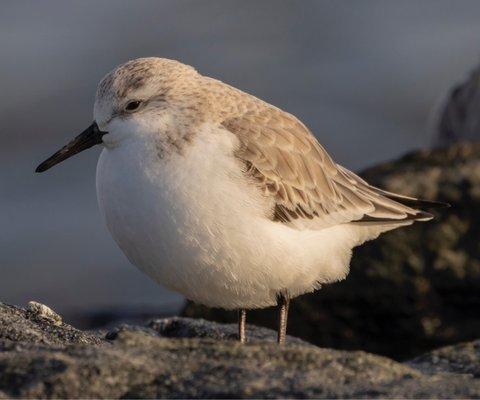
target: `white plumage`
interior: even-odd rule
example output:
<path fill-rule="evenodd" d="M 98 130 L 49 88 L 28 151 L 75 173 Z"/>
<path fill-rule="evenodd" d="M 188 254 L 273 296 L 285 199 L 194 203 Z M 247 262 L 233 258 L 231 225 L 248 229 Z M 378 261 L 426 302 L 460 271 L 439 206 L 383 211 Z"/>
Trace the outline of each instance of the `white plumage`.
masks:
<path fill-rule="evenodd" d="M 370 186 L 348 170 L 335 164 L 304 125 L 290 114 L 218 81 L 203 77 L 190 67 L 165 59 L 139 59 L 121 66 L 105 77 L 99 86 L 95 107 L 95 119 L 102 130 L 109 132 L 102 137 L 105 145 L 97 169 L 97 190 L 100 208 L 113 238 L 132 263 L 158 282 L 196 302 L 211 306 L 227 308 L 259 308 L 276 304 L 280 292 L 292 297 L 314 290 L 323 284 L 344 279 L 348 273 L 352 249 L 388 230 L 431 218 L 428 214 L 402 204 L 400 200 L 415 201 Z M 143 105 L 132 114 L 124 106 L 134 99 Z"/>

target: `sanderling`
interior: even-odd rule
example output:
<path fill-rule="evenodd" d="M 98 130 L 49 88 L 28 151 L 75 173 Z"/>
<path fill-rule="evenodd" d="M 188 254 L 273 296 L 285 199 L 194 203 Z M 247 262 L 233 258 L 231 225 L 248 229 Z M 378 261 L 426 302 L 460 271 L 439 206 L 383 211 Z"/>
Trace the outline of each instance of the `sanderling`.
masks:
<path fill-rule="evenodd" d="M 158 58 L 144 58 L 130 61 L 118 67 L 103 78 L 97 89 L 93 124 L 59 151 L 37 167 L 37 172 L 41 172 L 79 152 L 97 144 L 104 146 L 98 163 L 96 180 L 99 206 L 111 235 L 130 261 L 154 280 L 196 302 L 208 306 L 239 310 L 239 339 L 245 341 L 245 310 L 277 305 L 279 310 L 278 342 L 285 342 L 289 299 L 347 277 L 352 248 L 387 231 L 419 221 L 431 220 L 432 215 L 419 209 L 437 206 L 442 204 L 391 193 L 372 186 L 333 160 L 304 124 L 291 114 L 217 80 L 201 75 L 193 68 L 176 61 Z"/>

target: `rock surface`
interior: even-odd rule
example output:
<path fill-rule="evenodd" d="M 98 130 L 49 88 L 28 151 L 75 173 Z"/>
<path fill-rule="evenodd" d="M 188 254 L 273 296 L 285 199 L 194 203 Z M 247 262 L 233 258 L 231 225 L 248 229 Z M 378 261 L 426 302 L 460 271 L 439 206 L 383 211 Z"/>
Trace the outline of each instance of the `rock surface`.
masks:
<path fill-rule="evenodd" d="M 69 344 L 79 344 L 100 345 L 104 342 L 102 338 L 96 335 L 80 331 L 66 324 L 57 322 L 61 317 L 46 306 L 36 303 L 44 307 L 27 307 L 27 310 L 21 308 L 10 306 L 0 302 L 0 350 L 4 350 L 6 346 L 15 346 L 23 344 L 33 343 L 41 345 L 51 346 Z M 47 317 L 40 311 L 46 308 L 55 315 L 55 318 Z"/>
<path fill-rule="evenodd" d="M 287 346 L 280 347 L 274 343 L 274 332 L 251 326 L 249 332 L 250 342 L 244 346 L 234 341 L 235 327 L 185 318 L 154 320 L 144 326 L 122 326 L 104 335 L 81 332 L 70 326 L 25 310 L 0 303 L 0 398 L 163 398 L 235 398 L 320 397 L 337 398 L 354 397 L 383 398 L 387 397 L 432 398 L 456 397 L 471 398 L 480 396 L 480 383 L 478 372 L 478 342 L 463 345 L 459 348 L 442 349 L 413 361 L 408 366 L 389 359 L 359 351 L 352 352 L 322 349 L 289 337 Z M 442 358 L 441 367 L 431 360 Z"/>
<path fill-rule="evenodd" d="M 458 141 L 471 140 L 480 140 L 480 66 L 477 66 L 464 81 L 453 87 L 449 93 L 444 103 L 440 109 L 440 113 L 437 119 L 435 129 L 436 133 L 435 138 L 437 143 L 441 145 L 449 145 Z"/>
<path fill-rule="evenodd" d="M 444 372 L 456 374 L 466 374 L 479 379 L 480 377 L 480 340 L 473 341 L 445 347 L 425 354 L 412 360 L 408 364 L 426 373 L 434 374 L 440 372 Z"/>
<path fill-rule="evenodd" d="M 426 223 L 419 223 L 383 235 L 378 239 L 362 246 L 354 251 L 350 274 L 345 281 L 327 286 L 315 293 L 299 297 L 292 302 L 290 312 L 289 333 L 317 345 L 342 349 L 359 349 L 403 360 L 413 357 L 434 348 L 480 337 L 480 223 L 480 143 L 459 143 L 447 148 L 413 153 L 398 160 L 369 169 L 362 174 L 367 181 L 387 190 L 428 199 L 434 199 L 451 203 L 451 208 L 438 210 L 436 220 Z M 188 304 L 182 315 L 190 317 L 199 317 L 222 322 L 233 322 L 236 318 L 235 313 Z M 247 313 L 248 322 L 273 328 L 277 324 L 274 310 L 260 310 Z"/>

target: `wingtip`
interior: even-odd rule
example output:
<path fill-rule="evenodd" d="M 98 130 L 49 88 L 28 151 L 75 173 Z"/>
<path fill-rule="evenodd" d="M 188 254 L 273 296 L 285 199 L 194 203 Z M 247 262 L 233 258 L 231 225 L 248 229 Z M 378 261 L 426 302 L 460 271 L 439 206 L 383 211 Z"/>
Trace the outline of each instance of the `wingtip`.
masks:
<path fill-rule="evenodd" d="M 438 206 L 441 208 L 450 208 L 453 206 L 449 203 L 443 202 L 439 202 L 440 205 Z"/>
<path fill-rule="evenodd" d="M 434 200 L 427 200 L 425 199 L 406 196 L 386 191 L 376 188 L 381 194 L 390 199 L 402 204 L 415 209 L 427 209 L 444 208 L 448 208 L 452 206 L 448 203 Z"/>
<path fill-rule="evenodd" d="M 421 200 L 426 204 L 423 206 L 430 208 L 450 208 L 451 206 L 451 204 L 444 202 L 439 201 Z"/>

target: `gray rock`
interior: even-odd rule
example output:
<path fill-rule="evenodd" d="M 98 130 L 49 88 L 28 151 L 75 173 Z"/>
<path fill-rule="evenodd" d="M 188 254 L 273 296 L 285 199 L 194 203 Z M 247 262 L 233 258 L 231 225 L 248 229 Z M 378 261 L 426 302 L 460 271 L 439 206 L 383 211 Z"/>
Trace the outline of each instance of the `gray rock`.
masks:
<path fill-rule="evenodd" d="M 480 337 L 480 245 L 480 144 L 476 143 L 460 143 L 447 148 L 412 153 L 398 160 L 380 165 L 364 172 L 363 177 L 373 184 L 391 191 L 450 203 L 452 208 L 438 210 L 434 221 L 417 224 L 388 233 L 354 250 L 350 274 L 345 281 L 326 286 L 317 292 L 293 300 L 290 310 L 289 333 L 317 345 L 342 349 L 359 349 L 404 360 L 438 347 Z M 236 318 L 235 313 L 216 309 L 210 309 L 189 303 L 182 314 L 189 317 L 199 317 L 222 322 L 233 322 Z M 252 323 L 274 328 L 277 324 L 274 309 L 248 312 L 247 320 Z"/>
<path fill-rule="evenodd" d="M 0 302 L 0 351 L 4 350 L 8 347 L 34 343 L 46 345 L 61 345 L 77 343 L 80 344 L 92 344 L 99 345 L 104 341 L 96 335 L 80 331 L 67 324 L 61 322 L 61 317 L 56 314 L 58 318 L 46 318 L 39 310 L 45 310 L 46 306 L 36 303 L 44 307 L 31 307 L 27 310 L 5 304 Z"/>
<path fill-rule="evenodd" d="M 414 359 L 407 364 L 425 373 L 434 374 L 441 372 L 457 374 L 466 374 L 478 379 L 480 378 L 480 340 L 468 342 L 442 348 L 423 355 Z"/>
<path fill-rule="evenodd" d="M 151 319 L 146 326 L 138 326 L 132 327 L 127 325 L 123 325 L 108 332 L 106 336 L 107 339 L 115 338 L 118 332 L 125 329 L 141 330 L 150 334 L 154 332 L 162 337 L 183 338 L 205 338 L 219 340 L 236 340 L 238 336 L 238 328 L 237 324 L 222 324 L 201 319 L 196 319 L 177 317 L 169 317 L 171 318 Z M 257 342 L 276 342 L 277 336 L 275 332 L 266 328 L 249 325 L 246 330 L 247 338 L 250 343 Z M 295 337 L 287 336 L 287 342 L 308 345 L 310 344 Z"/>
<path fill-rule="evenodd" d="M 62 323 L 62 317 L 47 306 L 43 304 L 34 301 L 30 301 L 27 305 L 27 311 L 34 315 L 38 318 L 43 318 L 49 320 L 56 325 L 60 326 Z"/>
<path fill-rule="evenodd" d="M 177 317 L 172 318 L 158 319 L 153 320 L 147 325 L 155 330 L 165 337 L 190 338 L 208 338 L 218 340 L 236 340 L 238 336 L 238 326 L 236 323 L 230 324 L 221 324 L 201 319 L 196 319 Z M 249 325 L 246 330 L 247 339 L 249 343 L 258 342 L 268 342 L 277 343 L 277 332 L 266 328 Z M 289 343 L 301 344 L 305 346 L 312 345 L 296 337 L 287 336 L 286 341 Z"/>
<path fill-rule="evenodd" d="M 449 145 L 460 141 L 471 140 L 480 140 L 480 66 L 477 66 L 464 81 L 452 88 L 440 110 L 440 113 L 435 128 L 436 134 L 435 138 L 438 145 Z"/>
<path fill-rule="evenodd" d="M 465 364 L 473 359 L 462 356 L 454 358 L 458 372 L 447 368 L 434 372 L 424 373 L 428 358 L 405 365 L 386 358 L 359 351 L 351 352 L 320 348 L 292 339 L 283 347 L 271 342 L 275 334 L 265 329 L 250 327 L 249 334 L 252 340 L 244 346 L 233 340 L 235 326 L 218 324 L 182 318 L 155 320 L 144 326 L 122 326 L 108 333 L 104 339 L 92 334 L 80 332 L 64 323 L 57 325 L 49 318 L 40 318 L 28 311 L 3 304 L 0 307 L 0 398 L 251 398 L 308 398 L 394 398 L 440 398 L 451 397 L 474 398 L 480 396 L 480 382 L 477 376 L 463 373 L 473 367 Z M 458 364 L 464 363 L 459 371 Z"/>

